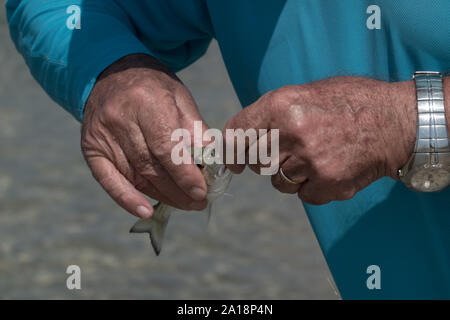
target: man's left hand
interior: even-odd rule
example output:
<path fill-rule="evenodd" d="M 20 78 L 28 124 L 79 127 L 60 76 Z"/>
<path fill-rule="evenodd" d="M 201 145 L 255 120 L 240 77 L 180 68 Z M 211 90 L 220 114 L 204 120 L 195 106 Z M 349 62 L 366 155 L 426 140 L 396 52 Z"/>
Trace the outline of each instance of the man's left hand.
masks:
<path fill-rule="evenodd" d="M 279 129 L 279 165 L 286 176 L 297 184 L 289 183 L 278 173 L 272 176 L 272 184 L 280 191 L 286 193 L 297 193 L 300 199 L 311 204 L 324 204 L 334 200 L 346 200 L 351 198 L 358 192 L 379 178 L 386 176 L 397 179 L 397 170 L 406 163 L 414 148 L 417 118 L 415 87 L 413 81 L 391 83 L 358 77 L 337 77 L 302 85 L 288 86 L 269 92 L 228 121 L 225 129 Z M 241 173 L 245 165 L 227 165 L 232 172 Z M 257 172 L 261 169 L 261 165 L 250 165 L 251 169 Z"/>

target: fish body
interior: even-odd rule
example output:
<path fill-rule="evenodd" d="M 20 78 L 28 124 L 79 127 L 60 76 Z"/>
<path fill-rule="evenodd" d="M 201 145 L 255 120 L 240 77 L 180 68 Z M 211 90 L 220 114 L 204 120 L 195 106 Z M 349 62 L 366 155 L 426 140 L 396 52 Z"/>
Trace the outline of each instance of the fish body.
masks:
<path fill-rule="evenodd" d="M 210 216 L 212 203 L 224 194 L 231 180 L 232 174 L 223 164 L 216 163 L 211 160 L 214 158 L 214 149 L 205 146 L 202 150 L 201 157 L 196 159 L 196 163 L 198 163 L 206 182 L 207 188 L 207 194 L 206 198 L 208 203 L 208 221 Z M 176 209 L 159 201 L 154 207 L 154 212 L 151 218 L 138 220 L 133 226 L 130 231 L 132 233 L 149 233 L 151 243 L 156 255 L 159 255 L 161 251 L 165 232 L 171 213 Z"/>

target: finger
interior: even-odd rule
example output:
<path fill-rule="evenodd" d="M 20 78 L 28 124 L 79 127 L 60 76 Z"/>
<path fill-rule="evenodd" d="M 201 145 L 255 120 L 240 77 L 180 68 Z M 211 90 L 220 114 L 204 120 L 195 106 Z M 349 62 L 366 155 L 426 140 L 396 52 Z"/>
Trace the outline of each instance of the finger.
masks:
<path fill-rule="evenodd" d="M 105 158 L 101 157 L 95 157 L 88 159 L 88 164 L 92 172 L 94 177 L 117 204 L 135 216 L 142 218 L 147 218 L 151 217 L 153 210 L 152 206 L 142 193 L 137 190 L 116 168 L 112 162 Z"/>
<path fill-rule="evenodd" d="M 309 179 L 303 183 L 302 183 L 300 188 L 298 192 L 298 197 L 304 202 L 313 205 L 321 205 L 326 204 L 332 201 L 333 199 L 330 192 L 335 192 L 330 189 L 315 182 L 314 177 L 313 179 Z"/>
<path fill-rule="evenodd" d="M 303 201 L 310 204 L 320 205 L 328 203 L 332 201 L 341 201 L 348 200 L 354 197 L 358 191 L 362 189 L 364 185 L 359 184 L 353 180 L 335 182 L 321 179 L 320 175 L 315 174 L 311 174 L 306 182 L 303 183 L 300 188 L 298 194 L 299 198 Z"/>
<path fill-rule="evenodd" d="M 158 112 L 145 108 L 139 117 L 139 125 L 151 153 L 157 160 L 183 192 L 194 200 L 200 201 L 205 199 L 207 191 L 205 180 L 200 170 L 192 160 L 189 164 L 184 163 L 177 165 L 173 162 L 171 156 L 173 148 L 179 143 L 171 140 L 171 136 L 175 129 L 180 128 L 179 118 L 180 116 L 175 101 L 171 98 L 166 97 L 164 101 L 160 101 L 165 107 L 158 108 Z"/>
<path fill-rule="evenodd" d="M 251 170 L 261 175 L 275 175 L 279 170 L 280 163 L 282 163 L 291 155 L 291 148 L 285 148 L 280 152 L 279 148 L 278 133 L 273 130 L 260 136 L 257 142 L 249 146 L 246 156 L 246 162 Z"/>
<path fill-rule="evenodd" d="M 126 132 L 120 135 L 119 143 L 132 167 L 142 177 L 149 182 L 147 188 L 146 194 L 156 199 L 180 209 L 187 210 L 195 209 L 200 210 L 206 206 L 205 200 L 200 201 L 196 201 L 190 198 L 173 180 L 166 170 L 162 167 L 157 159 L 150 152 L 140 129 L 136 124 L 131 124 Z"/>
<path fill-rule="evenodd" d="M 177 185 L 173 179 L 161 165 L 156 161 L 149 166 L 141 171 L 141 174 L 149 180 L 152 184 L 160 193 L 159 199 L 165 203 L 184 210 L 201 210 L 205 208 L 207 204 L 206 199 L 200 200 L 194 200 L 190 197 Z"/>
<path fill-rule="evenodd" d="M 236 174 L 240 174 L 245 169 L 245 165 L 248 164 L 257 165 L 251 168 L 254 170 L 258 168 L 257 156 L 258 132 L 251 128 L 247 129 L 237 128 L 226 128 L 224 136 L 224 145 L 225 163 L 230 171 Z"/>
<path fill-rule="evenodd" d="M 180 207 L 178 203 L 174 202 L 162 193 L 150 182 L 143 177 L 139 176 L 141 181 L 138 186 L 137 184 L 135 188 L 151 198 L 163 203 L 171 206 L 177 208 L 184 210 L 202 210 L 206 208 L 207 204 L 207 200 L 199 201 L 193 201 L 192 204 L 186 207 Z"/>
<path fill-rule="evenodd" d="M 226 123 L 224 130 L 224 137 L 227 155 L 231 153 L 233 155 L 227 156 L 227 166 L 233 173 L 241 173 L 245 167 L 245 163 L 251 159 L 245 156 L 246 162 L 242 163 L 244 158 L 243 154 L 247 154 L 252 145 L 256 145 L 261 135 L 269 134 L 270 130 L 270 119 L 267 112 L 269 100 L 267 96 L 263 96 L 253 104 L 245 108 Z M 264 129 L 266 131 L 260 131 L 260 129 Z"/>
<path fill-rule="evenodd" d="M 298 192 L 300 188 L 302 183 L 308 179 L 308 166 L 303 162 L 299 160 L 292 156 L 282 163 L 281 167 L 285 176 L 296 183 L 296 184 L 291 183 L 285 180 L 281 174 L 280 169 L 276 174 L 272 176 L 271 181 L 273 186 L 278 190 L 283 193 L 288 193 L 292 194 Z"/>
<path fill-rule="evenodd" d="M 271 118 L 269 112 L 271 102 L 271 98 L 270 94 L 266 94 L 252 104 L 248 106 L 241 111 L 229 120 L 225 125 L 225 129 L 236 129 L 240 128 L 244 130 L 244 131 L 250 128 L 257 130 L 261 129 L 265 129 L 270 130 Z"/>

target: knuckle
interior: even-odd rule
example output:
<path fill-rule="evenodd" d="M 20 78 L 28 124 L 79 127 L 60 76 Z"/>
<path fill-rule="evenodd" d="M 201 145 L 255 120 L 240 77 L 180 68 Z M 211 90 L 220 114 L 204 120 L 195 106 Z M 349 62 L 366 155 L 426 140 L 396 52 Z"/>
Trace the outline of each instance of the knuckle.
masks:
<path fill-rule="evenodd" d="M 124 104 L 123 108 L 128 108 L 132 107 L 136 110 L 146 110 L 151 109 L 156 106 L 161 105 L 173 104 L 174 100 L 173 95 L 169 90 L 156 88 L 151 88 L 153 87 L 148 85 L 140 84 L 135 86 L 128 89 L 126 94 L 128 99 Z"/>
<path fill-rule="evenodd" d="M 153 150 L 152 151 L 152 152 L 160 161 L 163 165 L 168 165 L 172 163 L 171 156 L 172 150 L 172 146 L 171 142 L 168 141 L 166 136 L 164 135 L 155 139 L 155 144 L 159 146 Z"/>
<path fill-rule="evenodd" d="M 150 88 L 146 86 L 141 84 L 142 85 L 137 85 L 132 87 L 128 89 L 128 93 L 133 99 L 134 100 L 138 100 L 147 98 L 152 96 Z"/>
<path fill-rule="evenodd" d="M 276 89 L 272 91 L 270 96 L 272 100 L 272 101 L 276 102 L 284 99 L 284 97 L 286 94 L 288 90 L 287 91 L 286 87 L 282 87 L 277 89 Z"/>
<path fill-rule="evenodd" d="M 152 162 L 152 160 L 148 151 L 146 150 L 138 150 L 136 156 L 137 162 L 142 165 L 151 164 Z"/>
<path fill-rule="evenodd" d="M 280 103 L 287 104 L 287 105 L 292 103 L 297 100 L 298 95 L 297 90 L 297 86 L 293 85 L 287 85 L 272 91 L 272 101 Z"/>
<path fill-rule="evenodd" d="M 135 165 L 136 170 L 143 176 L 151 180 L 153 178 L 157 177 L 158 175 L 153 164 L 151 163 L 141 162 L 137 162 Z"/>
<path fill-rule="evenodd" d="M 127 192 L 125 192 L 122 190 L 117 193 L 116 197 L 115 197 L 118 203 L 124 205 L 130 203 L 132 199 L 131 195 Z"/>
<path fill-rule="evenodd" d="M 162 170 L 159 164 L 155 163 L 142 163 L 139 168 L 136 168 L 141 176 L 142 176 L 152 183 L 157 183 L 163 175 L 162 174 Z"/>
<path fill-rule="evenodd" d="M 173 93 L 169 90 L 165 89 L 161 89 L 157 91 L 156 96 L 158 98 L 158 102 L 169 103 L 174 103 L 174 97 Z"/>
<path fill-rule="evenodd" d="M 119 109 L 115 103 L 109 103 L 104 106 L 100 115 L 100 121 L 104 124 L 108 126 L 112 126 L 114 127 L 120 125 L 122 122 L 124 117 L 124 113 L 119 111 L 121 110 Z"/>
<path fill-rule="evenodd" d="M 272 91 L 271 91 L 264 97 L 267 99 L 268 105 L 272 108 L 279 108 L 282 104 L 281 105 L 282 95 L 282 91 L 279 90 L 281 89 L 277 89 Z"/>
<path fill-rule="evenodd" d="M 274 95 L 274 98 L 280 99 L 284 99 L 286 96 L 290 94 L 291 90 L 292 90 L 290 86 L 283 86 L 273 91 Z"/>
<path fill-rule="evenodd" d="M 151 158 L 148 152 L 147 152 L 140 150 L 141 151 L 137 151 L 137 153 L 135 156 L 135 160 L 133 164 L 135 168 L 139 171 L 145 171 L 152 167 L 153 163 Z"/>
<path fill-rule="evenodd" d="M 151 103 L 141 103 L 142 106 L 147 106 L 151 105 L 158 106 L 163 106 L 176 105 L 175 100 L 173 92 L 167 89 L 157 88 L 159 89 L 149 90 L 149 88 L 143 87 L 134 88 L 133 96 L 141 101 L 143 100 Z"/>
<path fill-rule="evenodd" d="M 113 198 L 117 197 L 120 193 L 120 189 L 118 188 L 117 188 L 115 179 L 111 176 L 102 177 L 98 176 L 96 172 L 93 172 L 93 177 L 97 180 L 99 184 L 103 186 L 105 190 L 109 192 Z"/>

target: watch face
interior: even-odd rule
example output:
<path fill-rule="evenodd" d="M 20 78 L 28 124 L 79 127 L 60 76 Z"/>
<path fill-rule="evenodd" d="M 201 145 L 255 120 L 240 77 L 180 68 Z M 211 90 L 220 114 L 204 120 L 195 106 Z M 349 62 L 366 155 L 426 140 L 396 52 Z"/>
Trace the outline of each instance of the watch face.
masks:
<path fill-rule="evenodd" d="M 437 167 L 433 167 L 429 168 L 423 169 L 413 174 L 410 182 L 412 187 L 417 190 L 423 192 L 432 192 L 440 190 L 445 187 L 450 183 L 450 174 L 447 170 Z"/>

